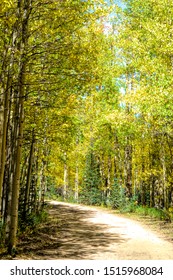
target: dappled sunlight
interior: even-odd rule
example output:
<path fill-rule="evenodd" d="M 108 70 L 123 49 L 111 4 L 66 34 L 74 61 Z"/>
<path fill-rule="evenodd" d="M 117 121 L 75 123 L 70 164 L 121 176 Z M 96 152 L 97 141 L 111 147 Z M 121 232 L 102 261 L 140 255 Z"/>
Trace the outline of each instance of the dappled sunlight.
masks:
<path fill-rule="evenodd" d="M 72 204 L 61 202 L 51 201 L 49 208 L 49 220 L 36 231 L 28 236 L 23 236 L 19 243 L 18 259 L 29 259 L 97 259 L 99 260 L 104 259 L 110 260 L 117 259 L 173 259 L 173 247 L 171 243 L 163 240 L 151 231 L 140 225 L 140 223 L 126 218 L 121 217 L 93 207 Z"/>
<path fill-rule="evenodd" d="M 119 244 L 127 241 L 120 234 L 116 233 L 110 233 L 106 231 L 107 225 L 100 223 L 95 224 L 90 221 L 95 215 L 95 211 L 83 209 L 80 207 L 71 205 L 55 204 L 51 205 L 49 212 L 51 220 L 43 226 L 39 228 L 35 234 L 31 234 L 30 237 L 22 238 L 19 244 L 19 254 L 23 255 L 24 253 L 26 258 L 39 259 L 39 258 L 46 259 L 91 259 L 96 253 L 99 254 L 99 252 L 107 252 L 107 247 L 113 243 Z"/>

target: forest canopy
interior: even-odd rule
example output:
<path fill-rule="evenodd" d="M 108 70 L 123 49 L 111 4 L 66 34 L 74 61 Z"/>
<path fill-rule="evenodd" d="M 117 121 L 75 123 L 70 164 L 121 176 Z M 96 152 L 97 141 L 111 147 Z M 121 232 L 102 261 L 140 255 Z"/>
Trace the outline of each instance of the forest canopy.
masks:
<path fill-rule="evenodd" d="M 21 225 L 43 209 L 45 196 L 59 196 L 66 200 L 96 205 L 102 205 L 118 208 L 129 203 L 136 207 L 140 205 L 162 209 L 171 215 L 173 211 L 173 98 L 172 90 L 173 80 L 173 3 L 169 0 L 146 0 L 108 1 L 100 0 L 94 1 L 66 0 L 62 1 L 52 0 L 3 0 L 0 4 L 0 214 L 0 237 L 10 253 L 14 253 L 16 249 L 17 232 Z"/>

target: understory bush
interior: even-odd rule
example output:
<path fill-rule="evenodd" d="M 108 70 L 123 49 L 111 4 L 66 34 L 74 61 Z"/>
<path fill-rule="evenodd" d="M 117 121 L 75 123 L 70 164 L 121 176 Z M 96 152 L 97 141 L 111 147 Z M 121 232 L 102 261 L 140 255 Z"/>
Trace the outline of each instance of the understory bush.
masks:
<path fill-rule="evenodd" d="M 122 207 L 125 203 L 125 201 L 126 201 L 124 188 L 122 188 L 122 187 L 119 183 L 117 179 L 115 177 L 114 182 L 111 188 L 109 196 L 106 199 L 105 197 L 106 202 L 106 206 L 111 208 L 114 209 L 118 209 Z"/>
<path fill-rule="evenodd" d="M 138 206 L 137 208 L 136 206 L 135 213 L 137 213 L 139 215 L 144 216 L 148 216 L 152 218 L 157 218 L 155 219 L 171 222 L 172 218 L 170 213 L 166 209 L 152 208 L 145 206 Z"/>
<path fill-rule="evenodd" d="M 3 247 L 4 235 L 4 227 L 2 221 L 0 221 L 0 248 Z"/>
<path fill-rule="evenodd" d="M 37 213 L 28 213 L 25 218 L 24 220 L 23 218 L 20 214 L 19 212 L 19 232 L 23 232 L 28 229 L 33 229 L 41 223 L 46 221 L 48 218 L 48 213 L 44 210 L 41 211 Z"/>
<path fill-rule="evenodd" d="M 99 189 L 93 188 L 91 190 L 87 190 L 86 188 L 82 190 L 80 194 L 79 202 L 84 204 L 91 205 L 98 205 L 98 206 L 103 204 L 103 199 L 101 191 Z"/>

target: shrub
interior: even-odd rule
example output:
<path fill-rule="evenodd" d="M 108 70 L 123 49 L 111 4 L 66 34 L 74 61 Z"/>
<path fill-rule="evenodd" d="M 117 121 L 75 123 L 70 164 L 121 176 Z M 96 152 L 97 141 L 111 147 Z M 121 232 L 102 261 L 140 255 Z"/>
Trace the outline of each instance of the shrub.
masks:
<path fill-rule="evenodd" d="M 107 206 L 112 208 L 113 209 L 117 209 L 122 207 L 125 203 L 125 194 L 124 190 L 120 184 L 119 183 L 117 179 L 115 177 L 114 181 L 114 185 L 113 183 L 110 193 L 110 195 L 106 200 L 106 204 Z"/>
<path fill-rule="evenodd" d="M 27 213 L 26 217 L 25 218 L 24 220 L 23 218 L 20 214 L 19 212 L 19 232 L 22 232 L 26 230 L 27 229 L 33 229 L 39 224 L 47 220 L 48 216 L 47 212 L 43 210 L 38 213 Z"/>

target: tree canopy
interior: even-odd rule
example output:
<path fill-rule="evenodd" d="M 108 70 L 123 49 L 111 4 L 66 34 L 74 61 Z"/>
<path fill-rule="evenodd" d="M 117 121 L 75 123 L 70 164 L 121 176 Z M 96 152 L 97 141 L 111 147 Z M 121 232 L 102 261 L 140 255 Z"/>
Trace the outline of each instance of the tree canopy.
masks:
<path fill-rule="evenodd" d="M 52 0 L 3 0 L 0 4 L 0 201 L 2 240 L 11 254 L 15 254 L 18 229 L 33 219 L 43 208 L 45 194 L 53 192 L 68 200 L 90 204 L 105 205 L 117 208 L 127 203 L 164 209 L 169 216 L 173 211 L 173 137 L 172 91 L 173 77 L 173 3 L 169 0 L 131 0 L 117 1 L 91 0 L 87 1 L 69 0 L 60 1 Z"/>

